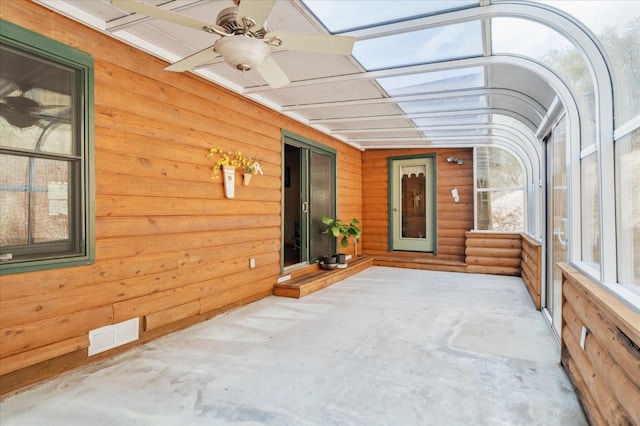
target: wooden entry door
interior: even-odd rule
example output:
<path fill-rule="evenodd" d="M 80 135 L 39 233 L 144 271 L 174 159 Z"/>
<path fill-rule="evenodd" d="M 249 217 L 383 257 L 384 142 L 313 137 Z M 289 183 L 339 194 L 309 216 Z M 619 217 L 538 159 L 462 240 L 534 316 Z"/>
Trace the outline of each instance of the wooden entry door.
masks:
<path fill-rule="evenodd" d="M 395 159 L 390 159 L 390 206 L 391 250 L 417 251 L 424 252 L 435 252 L 436 245 L 435 222 L 434 160 L 433 155 L 415 158 Z"/>

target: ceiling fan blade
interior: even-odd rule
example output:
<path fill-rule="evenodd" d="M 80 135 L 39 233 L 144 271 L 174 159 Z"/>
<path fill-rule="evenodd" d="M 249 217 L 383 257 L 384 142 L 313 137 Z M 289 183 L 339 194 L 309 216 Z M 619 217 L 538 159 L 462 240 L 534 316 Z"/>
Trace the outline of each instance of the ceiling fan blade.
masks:
<path fill-rule="evenodd" d="M 282 39 L 282 44 L 274 48 L 274 50 L 289 50 L 341 55 L 347 55 L 351 54 L 354 46 L 355 38 L 350 36 L 342 36 L 302 33 L 293 33 L 278 31 L 274 31 L 265 35 L 265 39 L 270 39 L 276 37 Z"/>
<path fill-rule="evenodd" d="M 290 83 L 289 79 L 282 69 L 277 63 L 271 56 L 267 56 L 265 60 L 258 65 L 255 69 L 267 82 L 273 89 L 279 88 L 284 86 Z"/>
<path fill-rule="evenodd" d="M 210 24 L 206 22 L 191 18 L 181 14 L 166 10 L 141 2 L 129 0 L 111 0 L 110 5 L 132 13 L 137 13 L 169 22 L 188 27 L 198 30 L 202 30 L 206 27 L 214 28 L 224 33 L 224 29 L 214 24 Z"/>
<path fill-rule="evenodd" d="M 165 70 L 170 71 L 177 72 L 181 72 L 190 70 L 200 65 L 204 64 L 210 60 L 221 55 L 214 51 L 214 45 L 193 54 L 180 60 L 165 68 Z"/>
<path fill-rule="evenodd" d="M 256 23 L 255 28 L 256 30 L 262 28 L 267 17 L 274 6 L 276 0 L 240 0 L 236 20 L 239 24 L 243 24 L 242 18 L 250 18 Z"/>

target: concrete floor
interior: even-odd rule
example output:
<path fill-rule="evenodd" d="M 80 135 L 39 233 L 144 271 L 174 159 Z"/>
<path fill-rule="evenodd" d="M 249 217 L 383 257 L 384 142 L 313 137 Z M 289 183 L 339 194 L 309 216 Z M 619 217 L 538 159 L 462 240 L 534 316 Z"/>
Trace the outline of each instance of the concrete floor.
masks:
<path fill-rule="evenodd" d="M 301 300 L 271 297 L 162 338 L 111 359 L 75 370 L 0 403 L 1 426 L 19 425 L 262 425 L 583 425 L 587 423 L 570 384 L 559 364 L 558 348 L 541 314 L 535 310 L 520 278 L 373 267 Z"/>

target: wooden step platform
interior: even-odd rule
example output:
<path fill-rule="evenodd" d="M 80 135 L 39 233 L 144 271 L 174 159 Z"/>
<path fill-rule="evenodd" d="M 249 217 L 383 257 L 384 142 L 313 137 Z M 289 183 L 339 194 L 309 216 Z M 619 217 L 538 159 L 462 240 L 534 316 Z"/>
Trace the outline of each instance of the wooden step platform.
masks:
<path fill-rule="evenodd" d="M 373 255 L 373 264 L 377 266 L 397 267 L 402 268 L 415 269 L 430 270 L 450 272 L 467 272 L 467 264 L 461 261 L 449 260 L 420 256 L 412 256 L 407 253 L 389 253 L 385 255 Z"/>
<path fill-rule="evenodd" d="M 331 270 L 318 270 L 291 280 L 276 284 L 272 293 L 276 296 L 299 298 L 320 290 L 357 273 L 373 265 L 373 258 L 367 256 L 363 256 L 356 259 L 350 260 L 347 268 Z"/>

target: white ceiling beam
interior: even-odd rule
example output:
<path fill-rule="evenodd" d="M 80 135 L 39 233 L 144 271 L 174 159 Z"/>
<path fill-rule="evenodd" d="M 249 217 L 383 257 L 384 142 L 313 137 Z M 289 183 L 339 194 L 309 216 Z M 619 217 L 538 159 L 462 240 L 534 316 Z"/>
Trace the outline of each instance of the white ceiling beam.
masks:
<path fill-rule="evenodd" d="M 462 97 L 501 95 L 511 97 L 521 101 L 531 107 L 536 114 L 541 118 L 546 114 L 546 110 L 539 102 L 525 94 L 513 90 L 505 89 L 472 89 L 468 90 L 459 90 L 443 92 L 437 92 L 400 96 L 394 96 L 386 98 L 361 99 L 357 100 L 326 102 L 308 104 L 292 105 L 283 105 L 281 111 L 295 111 L 318 108 L 332 108 L 348 106 L 358 106 L 418 101 L 448 99 Z"/>
<path fill-rule="evenodd" d="M 132 13 L 122 17 L 105 22 L 105 31 L 112 32 L 125 29 L 131 26 L 155 19 L 150 17 L 136 13 Z M 164 10 L 174 12 L 178 12 L 189 9 L 196 6 L 211 2 L 211 0 L 174 0 L 155 7 Z"/>
<path fill-rule="evenodd" d="M 320 125 L 344 123 L 355 122 L 362 122 L 388 120 L 405 120 L 425 118 L 457 117 L 471 115 L 481 115 L 492 114 L 509 116 L 521 122 L 533 131 L 536 129 L 536 125 L 527 118 L 518 113 L 513 111 L 495 108 L 481 108 L 479 109 L 457 110 L 423 113 L 383 115 L 356 117 L 344 117 L 332 118 L 312 119 L 308 120 L 308 124 L 313 125 Z"/>

